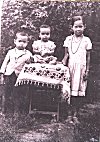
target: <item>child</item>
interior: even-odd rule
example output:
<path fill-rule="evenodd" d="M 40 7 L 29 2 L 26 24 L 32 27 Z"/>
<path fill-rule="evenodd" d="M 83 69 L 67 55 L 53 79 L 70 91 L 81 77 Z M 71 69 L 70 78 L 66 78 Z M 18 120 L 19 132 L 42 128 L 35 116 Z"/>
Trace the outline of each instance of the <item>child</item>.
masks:
<path fill-rule="evenodd" d="M 52 55 L 54 55 L 54 51 L 56 47 L 56 45 L 54 44 L 55 43 L 49 40 L 50 36 L 50 32 L 51 30 L 49 26 L 47 25 L 41 25 L 40 30 L 40 35 L 39 33 L 40 40 L 34 41 L 33 45 L 32 43 L 33 51 L 34 55 L 35 53 L 34 58 L 34 62 L 41 63 L 42 63 L 56 64 L 56 62 L 57 58 Z"/>
<path fill-rule="evenodd" d="M 92 44 L 89 38 L 83 35 L 83 32 L 85 28 L 85 24 L 83 18 L 80 16 L 76 16 L 72 18 L 72 29 L 74 33 L 73 35 L 66 37 L 66 40 L 64 42 L 65 51 L 65 55 L 62 61 L 64 65 L 66 65 L 66 61 L 68 58 L 69 56 L 69 61 L 68 65 L 70 70 L 71 82 L 71 111 L 69 111 L 70 113 L 68 117 L 68 121 L 74 122 L 77 123 L 79 122 L 77 116 L 78 111 L 79 107 L 83 104 L 81 104 L 83 101 L 83 96 L 85 96 L 85 92 L 87 84 L 87 80 L 89 71 L 90 57 L 90 52 L 92 48 Z"/>
<path fill-rule="evenodd" d="M 13 109 L 13 100 L 15 92 L 14 91 L 14 95 L 13 93 L 14 85 L 16 81 L 17 77 L 18 76 L 26 61 L 28 61 L 32 55 L 33 54 L 29 51 L 25 49 L 28 43 L 28 35 L 25 31 L 21 30 L 19 31 L 17 31 L 15 37 L 14 42 L 15 46 L 16 47 L 12 49 L 8 51 L 8 52 L 5 58 L 1 67 L 0 74 L 1 72 L 1 83 L 3 84 L 5 81 L 5 98 L 4 113 L 11 113 L 15 110 L 10 110 Z"/>

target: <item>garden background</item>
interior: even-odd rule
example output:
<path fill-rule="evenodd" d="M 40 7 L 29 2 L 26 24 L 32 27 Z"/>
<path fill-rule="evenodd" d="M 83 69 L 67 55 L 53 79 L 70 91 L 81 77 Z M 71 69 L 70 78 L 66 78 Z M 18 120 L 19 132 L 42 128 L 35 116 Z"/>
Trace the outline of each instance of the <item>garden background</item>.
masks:
<path fill-rule="evenodd" d="M 99 61 L 100 53 L 100 2 L 96 2 L 96 1 L 92 2 L 88 1 L 81 2 L 63 1 L 43 1 L 23 0 L 6 0 L 4 1 L 3 2 L 2 12 L 1 23 L 1 35 L 0 56 L 0 66 L 5 56 L 5 55 L 10 48 L 14 47 L 13 39 L 14 37 L 14 32 L 22 26 L 27 29 L 30 35 L 30 43 L 27 48 L 30 50 L 32 49 L 31 46 L 33 41 L 37 39 L 38 39 L 39 29 L 40 25 L 43 24 L 48 24 L 50 25 L 52 30 L 51 35 L 51 40 L 53 40 L 57 46 L 55 53 L 58 58 L 58 60 L 62 60 L 64 54 L 63 43 L 66 37 L 67 36 L 71 34 L 71 30 L 70 21 L 73 15 L 75 15 L 79 14 L 83 15 L 86 21 L 86 28 L 84 33 L 87 37 L 88 35 L 92 41 L 93 45 L 93 49 L 91 53 L 91 57 L 90 74 L 88 89 L 89 98 L 96 99 L 100 98 L 99 96 L 100 84 L 100 59 Z"/>
<path fill-rule="evenodd" d="M 14 32 L 22 26 L 24 28 L 29 32 L 30 36 L 30 43 L 27 48 L 31 51 L 31 45 L 34 40 L 38 39 L 39 28 L 41 24 L 49 24 L 52 30 L 51 35 L 51 40 L 53 40 L 57 46 L 55 53 L 59 61 L 61 61 L 64 55 L 64 49 L 62 48 L 64 40 L 65 40 L 66 36 L 70 35 L 71 31 L 70 21 L 72 16 L 79 14 L 83 15 L 86 20 L 86 28 L 84 34 L 90 37 L 93 44 L 93 48 L 91 54 L 91 59 L 89 76 L 87 92 L 86 96 L 88 101 L 86 106 L 80 110 L 81 125 L 76 129 L 76 126 L 70 126 L 62 122 L 58 123 L 50 123 L 49 119 L 44 119 L 41 117 L 36 119 L 28 118 L 24 116 L 21 119 L 19 123 L 15 122 L 14 123 L 10 117 L 5 118 L 0 114 L 0 141 L 3 142 L 59 142 L 94 142 L 92 141 L 100 142 L 100 112 L 100 71 L 100 1 L 90 1 L 78 2 L 72 1 L 45 1 L 23 0 L 3 0 L 2 14 L 1 21 L 1 34 L 0 57 L 0 67 L 6 54 L 9 49 L 14 47 L 13 39 L 14 37 Z M 4 86 L 0 84 L 0 108 L 1 106 L 1 101 L 4 94 Z"/>

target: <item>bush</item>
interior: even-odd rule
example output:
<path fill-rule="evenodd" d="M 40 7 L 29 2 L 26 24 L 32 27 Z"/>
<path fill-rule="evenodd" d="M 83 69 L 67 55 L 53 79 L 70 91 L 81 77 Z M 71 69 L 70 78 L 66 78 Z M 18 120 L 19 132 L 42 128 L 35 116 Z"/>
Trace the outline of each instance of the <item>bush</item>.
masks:
<path fill-rule="evenodd" d="M 56 54 L 60 60 L 63 56 L 63 53 L 62 46 L 66 36 L 67 36 L 71 33 L 70 24 L 70 20 L 72 16 L 76 14 L 80 14 L 84 16 L 86 19 L 87 29 L 85 30 L 85 34 L 89 36 L 93 40 L 97 41 L 99 40 L 100 32 L 100 28 L 99 24 L 100 20 L 100 2 L 70 2 L 64 1 L 66 2 L 58 1 L 46 1 L 20 0 L 19 1 L 15 0 L 5 0 L 3 4 L 3 8 L 2 25 L 2 39 L 1 46 L 5 47 L 14 46 L 13 40 L 14 36 L 14 32 L 20 28 L 22 26 L 27 27 L 28 30 L 30 34 L 30 44 L 28 48 L 30 51 L 32 42 L 38 38 L 38 34 L 39 28 L 41 24 L 48 24 L 52 27 L 51 39 L 56 43 L 57 47 Z"/>

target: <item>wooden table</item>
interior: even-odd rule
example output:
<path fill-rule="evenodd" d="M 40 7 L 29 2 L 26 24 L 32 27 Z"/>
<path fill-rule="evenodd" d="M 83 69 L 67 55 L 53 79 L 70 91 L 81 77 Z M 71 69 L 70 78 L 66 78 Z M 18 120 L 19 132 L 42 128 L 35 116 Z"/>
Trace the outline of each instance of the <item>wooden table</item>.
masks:
<path fill-rule="evenodd" d="M 68 104 L 70 100 L 70 78 L 69 71 L 68 67 L 65 66 L 61 64 L 53 65 L 45 64 L 33 63 L 31 64 L 25 64 L 16 82 L 15 86 L 26 84 L 28 85 L 28 89 L 27 93 L 28 93 L 30 97 L 29 114 L 38 113 L 45 114 L 49 114 L 55 116 L 57 116 L 57 121 L 59 121 L 59 104 L 61 99 L 67 98 Z"/>

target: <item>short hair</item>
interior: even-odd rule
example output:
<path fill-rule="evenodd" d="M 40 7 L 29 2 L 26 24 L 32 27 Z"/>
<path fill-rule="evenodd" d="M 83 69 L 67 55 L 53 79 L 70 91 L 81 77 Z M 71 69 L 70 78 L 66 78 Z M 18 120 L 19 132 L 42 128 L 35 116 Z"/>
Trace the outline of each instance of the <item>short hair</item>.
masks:
<path fill-rule="evenodd" d="M 16 39 L 17 38 L 17 34 L 20 34 L 21 36 L 25 36 L 29 37 L 28 33 L 24 30 L 19 30 L 15 32 L 14 38 Z"/>
<path fill-rule="evenodd" d="M 48 25 L 44 24 L 40 26 L 40 30 L 42 28 L 50 28 L 50 26 Z"/>
<path fill-rule="evenodd" d="M 82 20 L 82 21 L 85 26 L 85 20 L 82 16 L 78 15 L 80 16 L 74 16 L 71 21 L 71 25 L 73 26 L 75 21 Z"/>

